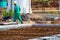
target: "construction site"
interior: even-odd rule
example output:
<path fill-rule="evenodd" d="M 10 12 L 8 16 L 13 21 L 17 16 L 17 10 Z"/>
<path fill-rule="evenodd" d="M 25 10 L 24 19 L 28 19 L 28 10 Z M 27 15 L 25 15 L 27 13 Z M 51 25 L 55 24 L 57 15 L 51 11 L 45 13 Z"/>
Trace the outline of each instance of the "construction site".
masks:
<path fill-rule="evenodd" d="M 32 10 L 32 14 L 28 14 L 27 16 L 29 17 L 27 22 L 25 19 L 26 18 L 22 18 L 24 19 L 23 23 L 25 24 L 21 24 L 18 20 L 17 23 L 11 23 L 10 25 L 10 22 L 13 22 L 13 14 L 15 12 L 10 11 L 8 12 L 13 13 L 9 15 L 10 14 L 5 14 L 8 13 L 4 10 L 9 10 L 9 8 L 10 7 L 10 9 L 13 9 L 12 5 L 13 6 L 12 0 L 11 1 L 11 2 L 10 6 L 9 5 L 10 1 L 8 1 L 6 0 L 8 5 L 7 9 L 5 5 L 5 8 L 3 5 L 3 7 L 0 5 L 2 8 L 0 8 L 0 40 L 56 40 L 60 40 L 60 39 L 59 39 L 60 35 L 57 34 L 60 34 L 60 0 L 39 0 L 41 1 L 37 0 L 31 0 L 30 4 L 31 2 L 31 5 L 30 6 Z M 3 22 L 3 17 L 8 16 L 6 15 L 12 16 L 12 18 L 8 20 L 4 21 Z M 1 23 L 4 23 L 6 25 L 1 25 Z M 1 3 L 0 2 L 0 4 L 1 4 Z M 30 11 L 30 10 L 29 9 L 29 11 Z M 55 36 L 54 37 L 54 35 L 55 35 Z M 58 36 L 57 37 L 57 35 L 58 35 Z"/>

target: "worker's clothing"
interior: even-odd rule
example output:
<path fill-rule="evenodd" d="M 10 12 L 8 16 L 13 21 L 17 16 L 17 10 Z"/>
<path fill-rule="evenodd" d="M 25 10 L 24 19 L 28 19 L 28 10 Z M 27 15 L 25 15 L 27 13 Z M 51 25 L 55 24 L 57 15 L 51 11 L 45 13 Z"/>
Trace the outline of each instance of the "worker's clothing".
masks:
<path fill-rule="evenodd" d="M 21 18 L 20 12 L 21 10 L 19 6 L 15 5 L 14 8 L 14 21 L 15 23 L 17 19 L 22 23 L 23 23 L 22 16 Z"/>

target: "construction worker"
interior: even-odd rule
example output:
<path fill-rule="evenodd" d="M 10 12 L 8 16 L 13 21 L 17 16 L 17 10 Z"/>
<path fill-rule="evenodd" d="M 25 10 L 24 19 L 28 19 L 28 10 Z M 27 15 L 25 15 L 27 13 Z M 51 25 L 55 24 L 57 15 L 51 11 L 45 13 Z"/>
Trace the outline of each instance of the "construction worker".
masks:
<path fill-rule="evenodd" d="M 19 6 L 18 6 L 16 1 L 14 1 L 14 22 L 16 22 L 17 18 L 23 25 L 23 21 L 21 16 L 20 13 L 21 10 Z"/>

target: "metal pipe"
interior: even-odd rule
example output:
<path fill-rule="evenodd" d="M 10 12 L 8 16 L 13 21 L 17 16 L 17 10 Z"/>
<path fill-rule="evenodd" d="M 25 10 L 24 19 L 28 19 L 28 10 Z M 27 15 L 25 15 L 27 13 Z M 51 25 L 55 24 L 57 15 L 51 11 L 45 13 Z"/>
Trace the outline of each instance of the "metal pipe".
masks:
<path fill-rule="evenodd" d="M 13 29 L 17 29 L 30 27 L 60 27 L 60 24 L 17 24 L 15 25 L 0 25 L 0 31 L 8 30 Z"/>
<path fill-rule="evenodd" d="M 11 29 L 18 29 L 22 28 L 31 27 L 33 25 L 31 24 L 18 24 L 14 25 L 0 25 L 0 31 L 10 30 Z"/>
<path fill-rule="evenodd" d="M 31 26 L 38 27 L 60 27 L 60 24 L 34 24 Z"/>

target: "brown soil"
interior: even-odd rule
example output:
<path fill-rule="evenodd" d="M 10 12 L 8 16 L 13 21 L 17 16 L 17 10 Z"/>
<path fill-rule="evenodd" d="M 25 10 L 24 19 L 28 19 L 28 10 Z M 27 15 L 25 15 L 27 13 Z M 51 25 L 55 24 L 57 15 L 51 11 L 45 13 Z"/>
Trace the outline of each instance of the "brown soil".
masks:
<path fill-rule="evenodd" d="M 56 34 L 60 34 L 60 27 L 30 27 L 28 28 L 24 28 L 11 30 L 5 31 L 0 31 L 0 40 L 25 40 L 33 38 L 38 37 L 48 36 Z M 37 21 L 40 22 L 39 24 L 46 24 L 43 22 L 41 23 L 42 20 L 45 21 L 43 20 L 47 21 L 46 20 L 43 16 L 41 16 L 38 14 L 39 15 L 33 14 L 29 16 L 31 16 L 31 17 L 28 21 L 24 21 L 25 24 L 32 24 L 33 22 L 33 24 L 37 22 Z M 53 23 L 58 24 L 60 24 L 60 20 L 57 20 L 53 21 Z M 47 25 L 47 23 L 52 24 L 50 23 L 49 23 L 50 21 L 46 23 Z M 58 21 L 59 21 L 59 22 L 58 23 Z"/>
<path fill-rule="evenodd" d="M 25 40 L 38 37 L 49 36 L 56 34 L 60 34 L 60 27 L 32 27 L 28 28 L 25 28 L 12 30 L 4 31 L 0 31 L 0 40 Z"/>
<path fill-rule="evenodd" d="M 31 20 L 33 24 L 33 21 L 36 25 L 36 23 L 41 24 L 60 24 L 60 18 L 58 19 L 50 18 L 46 18 L 39 14 L 32 14 L 30 20 L 30 22 Z"/>

